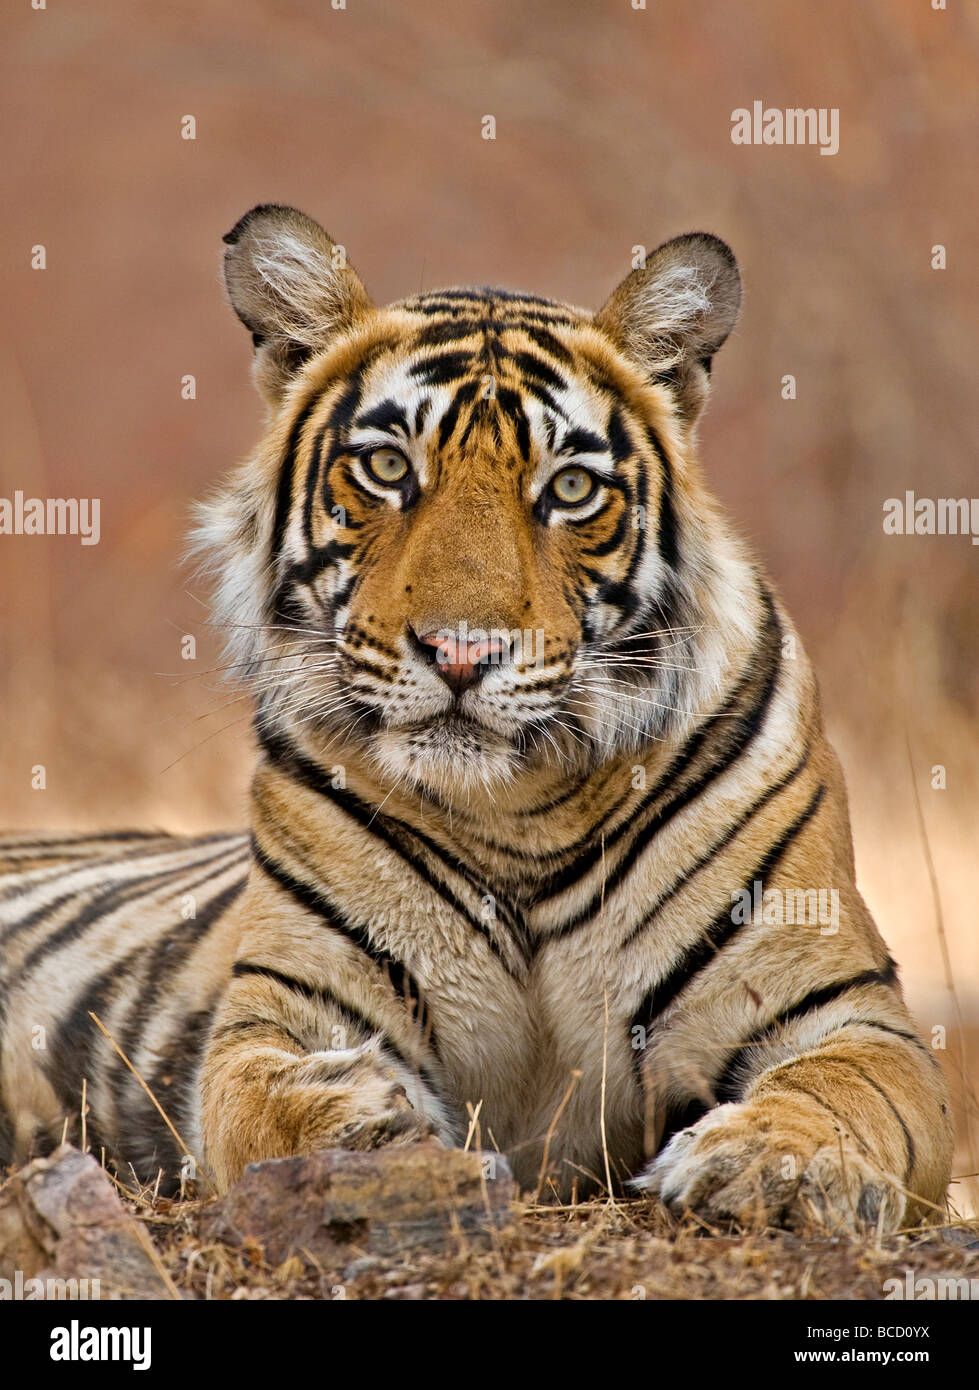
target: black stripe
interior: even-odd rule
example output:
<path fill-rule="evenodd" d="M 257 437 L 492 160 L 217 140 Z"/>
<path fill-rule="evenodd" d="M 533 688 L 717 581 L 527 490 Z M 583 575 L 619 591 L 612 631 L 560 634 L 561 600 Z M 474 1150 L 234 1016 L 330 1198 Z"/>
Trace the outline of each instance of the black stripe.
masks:
<path fill-rule="evenodd" d="M 491 295 L 481 288 L 473 287 L 452 287 L 439 290 L 433 290 L 408 302 L 413 306 L 417 304 L 427 307 L 438 301 L 445 301 L 455 306 L 461 303 L 472 304 L 479 307 L 485 306 Z"/>
<path fill-rule="evenodd" d="M 599 558 L 609 555 L 620 548 L 628 530 L 629 524 L 629 515 L 628 506 L 624 505 L 616 522 L 613 530 L 606 539 L 592 546 L 582 546 L 582 553 L 592 558 Z M 605 508 L 595 516 L 604 515 Z M 648 684 L 642 688 L 649 688 Z"/>
<path fill-rule="evenodd" d="M 561 442 L 561 452 L 570 451 L 577 453 L 603 453 L 610 452 L 610 445 L 608 440 L 583 427 L 576 427 L 566 433 Z"/>
<path fill-rule="evenodd" d="M 432 321 L 416 335 L 413 345 L 414 351 L 433 346 L 445 346 L 450 343 L 461 342 L 485 333 L 490 327 L 487 319 L 464 318 L 455 315 L 445 319 Z"/>
<path fill-rule="evenodd" d="M 188 1121 L 195 1110 L 200 1071 L 216 1004 L 216 998 L 205 1008 L 183 1014 L 162 1051 L 156 1067 L 145 1080 L 183 1139 L 187 1139 Z M 127 1132 L 132 1138 L 125 1141 L 129 1151 L 123 1154 L 145 1181 L 153 1182 L 160 1173 L 160 1190 L 167 1195 L 176 1195 L 180 1188 L 179 1166 L 184 1154 L 145 1093 L 140 1087 L 132 1093 L 131 1123 Z"/>
<path fill-rule="evenodd" d="M 528 381 L 538 383 L 552 390 L 563 391 L 567 389 L 567 380 L 544 360 L 533 353 L 525 351 L 517 351 L 512 354 L 512 359 L 520 371 Z M 599 449 L 605 447 L 599 441 Z"/>
<path fill-rule="evenodd" d="M 556 415 L 566 421 L 568 417 L 550 390 L 534 376 L 523 376 L 523 388 L 528 395 L 532 396 Z"/>
<path fill-rule="evenodd" d="M 647 426 L 647 438 L 662 468 L 662 483 L 660 501 L 657 540 L 658 550 L 665 564 L 673 570 L 677 567 L 680 551 L 678 525 L 674 501 L 674 487 L 672 471 L 666 451 L 656 431 L 652 426 Z"/>
<path fill-rule="evenodd" d="M 322 463 L 321 457 L 323 441 L 328 428 L 328 422 L 324 422 L 316 433 L 310 452 L 310 459 L 306 472 L 302 530 L 307 545 L 312 546 L 313 512 L 318 479 Z M 277 611 L 279 606 L 277 601 L 273 598 L 273 608 Z"/>
<path fill-rule="evenodd" d="M 565 892 L 612 850 L 626 833 L 634 835 L 626 852 L 603 886 L 606 897 L 625 877 L 651 837 L 659 833 L 670 820 L 695 799 L 745 752 L 762 726 L 777 685 L 780 660 L 781 629 L 767 592 L 768 620 L 763 631 L 760 656 L 765 663 L 758 692 L 746 711 L 736 711 L 757 678 L 754 669 L 743 679 L 720 711 L 704 720 L 631 815 L 607 833 L 599 826 L 566 852 L 573 853 L 581 847 L 581 852 L 565 867 L 542 879 L 535 899 L 539 903 Z M 701 773 L 671 796 L 651 817 L 643 817 L 667 790 L 677 785 L 702 749 L 711 755 Z M 598 889 L 589 904 L 566 923 L 568 928 L 596 912 L 604 890 Z M 718 735 L 715 748 L 708 743 L 711 736 Z"/>
<path fill-rule="evenodd" d="M 372 1035 L 379 1035 L 383 1045 L 409 1073 L 419 1075 L 434 1092 L 431 1075 L 427 1068 L 413 1062 L 406 1057 L 383 1029 L 355 1007 L 340 999 L 330 990 L 321 986 L 314 986 L 270 967 L 247 961 L 236 961 L 231 972 L 234 978 L 259 977 L 271 980 L 290 992 L 298 994 L 310 1002 L 335 1010 L 353 1030 L 365 1033 L 369 1039 Z"/>
<path fill-rule="evenodd" d="M 38 839 L 25 839 L 0 837 L 0 855 L 11 852 L 66 848 L 75 849 L 87 844 L 112 846 L 116 843 L 153 840 L 171 840 L 178 837 L 164 831 L 119 830 L 101 833 L 69 832 L 56 836 L 49 836 Z"/>
<path fill-rule="evenodd" d="M 426 386 L 448 385 L 459 378 L 470 375 L 474 365 L 474 353 L 460 350 L 435 354 L 413 364 L 409 369 L 408 375 Z"/>
<path fill-rule="evenodd" d="M 831 983 L 811 991 L 793 1005 L 780 1012 L 761 1031 L 766 1032 L 783 1027 L 787 1024 L 832 1002 L 851 990 L 862 986 L 875 984 L 892 985 L 897 981 L 897 965 L 889 956 L 884 967 L 866 970 L 847 979 Z"/>
<path fill-rule="evenodd" d="M 558 339 L 554 334 L 538 324 L 530 323 L 513 325 L 526 334 L 537 346 L 563 365 L 572 366 L 574 362 L 573 354 Z M 508 323 L 501 326 L 501 332 L 512 326 Z"/>
<path fill-rule="evenodd" d="M 228 856 L 231 851 L 227 848 L 216 855 L 152 874 L 138 877 L 113 886 L 83 906 L 81 910 L 54 932 L 29 951 L 14 979 L 19 980 L 28 975 L 36 965 L 62 947 L 74 941 L 99 920 L 113 913 L 126 904 L 142 896 L 148 897 L 175 880 Z"/>
<path fill-rule="evenodd" d="M 77 1115 L 80 1107 L 83 1079 L 91 1085 L 98 1075 L 97 1049 L 103 1038 L 89 1014 L 94 1013 L 105 1022 L 105 1014 L 121 984 L 125 984 L 144 947 L 138 946 L 126 954 L 118 958 L 105 970 L 87 982 L 70 1009 L 61 1019 L 43 1058 L 44 1072 L 67 1113 Z M 103 1128 L 102 1118 L 93 1114 L 86 1123 L 90 1146 L 96 1150 L 103 1145 L 112 1151 L 110 1124 Z"/>
<path fill-rule="evenodd" d="M 624 573 L 618 584 L 603 583 L 602 595 L 605 600 L 616 604 L 626 616 L 635 613 L 640 605 L 640 598 L 634 587 L 634 580 L 645 551 L 645 528 L 634 527 L 634 544 Z M 607 480 L 607 486 L 621 487 L 624 502 L 622 522 L 628 517 L 630 504 L 640 508 L 640 515 L 644 515 L 648 502 L 648 477 L 644 460 L 638 459 L 635 477 L 635 496 L 634 501 L 627 481 Z M 663 593 L 657 601 L 661 624 L 669 630 L 679 626 L 678 607 L 673 594 L 675 576 L 667 575 Z M 644 643 L 640 646 L 629 644 L 630 654 L 637 655 L 648 649 Z M 656 639 L 651 639 L 654 653 Z"/>
<path fill-rule="evenodd" d="M 771 786 L 734 822 L 720 839 L 716 842 L 686 870 L 675 879 L 668 889 L 663 892 L 622 943 L 623 948 L 630 946 L 639 935 L 648 928 L 653 919 L 672 898 L 702 869 L 712 862 L 771 800 L 789 786 L 808 764 L 811 750 L 807 749 L 799 760 L 785 776 Z"/>
<path fill-rule="evenodd" d="M 297 779 L 311 791 L 332 801 L 352 819 L 384 843 L 478 933 L 507 970 L 511 973 L 499 946 L 486 924 L 472 913 L 445 882 L 437 878 L 405 842 L 406 837 L 420 844 L 446 867 L 454 870 L 483 896 L 491 891 L 478 882 L 470 869 L 423 833 L 389 816 L 384 816 L 349 790 L 335 787 L 322 770 L 259 721 L 256 725 L 256 737 L 272 763 Z M 511 928 L 514 944 L 525 961 L 528 957 L 528 943 L 526 929 L 508 904 L 495 892 L 493 896 L 501 919 Z"/>
<path fill-rule="evenodd" d="M 15 1136 L 14 1120 L 6 1106 L 2 1092 L 0 1090 L 0 1170 L 4 1169 L 13 1164 L 15 1160 L 14 1142 Z"/>
<path fill-rule="evenodd" d="M 817 1062 L 822 1069 L 831 1065 L 844 1067 L 860 1076 L 885 1102 L 897 1121 L 902 1132 L 906 1156 L 906 1165 L 903 1180 L 905 1186 L 910 1182 L 916 1160 L 916 1152 L 913 1138 L 902 1116 L 885 1090 L 856 1063 L 840 1057 L 820 1057 Z M 858 1134 L 851 1120 L 846 1116 L 842 1115 L 822 1097 L 788 1078 L 785 1083 L 786 1088 L 803 1091 L 817 1101 L 851 1131 L 872 1158 L 875 1153 Z M 791 1065 L 796 1061 L 816 1061 L 808 1054 L 785 1065 Z M 779 1077 L 779 1085 L 783 1084 Z"/>
<path fill-rule="evenodd" d="M 849 1130 L 857 1144 L 869 1158 L 873 1159 L 875 1151 L 867 1142 L 851 1120 L 842 1115 L 822 1097 L 808 1087 L 788 1077 L 784 1081 L 780 1078 L 780 1089 L 784 1089 L 805 1095 L 837 1120 L 841 1126 Z"/>
<path fill-rule="evenodd" d="M 235 962 L 232 968 L 232 975 L 234 979 L 256 976 L 273 980 L 291 992 L 300 994 L 310 1002 L 319 1002 L 324 1000 L 330 1004 L 335 1002 L 331 996 L 315 987 L 277 970 L 273 967 L 261 965 L 253 962 L 239 960 Z"/>
<path fill-rule="evenodd" d="M 190 838 L 190 848 L 231 838 L 227 831 L 201 836 L 188 837 L 160 835 L 150 836 L 148 840 L 115 852 L 108 841 L 104 850 L 95 847 L 76 856 L 48 865 L 36 865 L 32 867 L 16 867 L 0 877 L 0 902 L 6 906 L 14 906 L 17 900 L 54 884 L 59 880 L 96 867 L 106 870 L 155 855 L 171 854 Z M 0 941 L 8 933 L 12 936 L 18 934 L 23 924 L 10 924 L 0 931 Z M 77 888 L 66 893 L 60 901 L 65 902 L 90 890 Z M 48 909 L 37 909 L 42 915 Z"/>
<path fill-rule="evenodd" d="M 262 1017 L 247 1017 L 223 1024 L 211 1032 L 211 1043 L 216 1044 L 231 1036 L 236 1036 L 261 1030 L 277 1033 L 287 1038 L 304 1054 L 308 1051 L 302 1041 L 279 1020 Z"/>
<path fill-rule="evenodd" d="M 333 505 L 333 497 L 329 474 L 334 464 L 346 451 L 348 429 L 361 398 L 363 373 L 367 362 L 362 362 L 345 383 L 342 391 L 332 405 L 313 442 L 306 471 L 305 492 L 303 514 L 303 535 L 307 545 L 312 547 L 312 516 L 317 491 L 321 492 L 324 509 L 329 513 Z M 277 612 L 281 601 L 280 597 L 288 576 L 280 582 L 273 600 L 273 610 Z M 331 437 L 328 453 L 323 457 L 323 443 L 328 433 Z M 278 556 L 278 549 L 272 552 L 273 560 Z M 349 529 L 356 529 L 356 522 Z"/>
<path fill-rule="evenodd" d="M 425 397 L 420 400 L 415 413 L 413 429 L 416 436 L 421 433 L 431 405 L 431 397 Z"/>
<path fill-rule="evenodd" d="M 773 1016 L 770 1021 L 756 1029 L 737 1050 L 730 1055 L 715 1083 L 714 1090 L 719 1100 L 738 1100 L 745 1083 L 740 1078 L 752 1052 L 760 1046 L 778 1040 L 780 1032 L 789 1024 L 834 1002 L 853 989 L 868 985 L 891 985 L 897 980 L 896 962 L 889 958 L 884 968 L 863 971 L 858 974 L 811 991 L 793 1005 Z M 847 1025 L 834 1025 L 831 1037 Z"/>
<path fill-rule="evenodd" d="M 359 428 L 375 427 L 382 430 L 400 429 L 403 434 L 407 436 L 410 432 L 408 421 L 402 408 L 392 399 L 386 399 L 357 417 L 356 423 Z"/>
<path fill-rule="evenodd" d="M 539 805 L 535 805 L 524 810 L 517 810 L 513 814 L 523 817 L 528 817 L 548 814 L 559 806 L 565 804 L 584 789 L 590 782 L 594 774 L 594 770 L 589 768 L 558 795 Z M 521 852 L 511 847 L 494 844 L 494 848 L 521 858 Z"/>
<path fill-rule="evenodd" d="M 695 943 L 686 949 L 668 974 L 648 991 L 633 1019 L 633 1026 L 643 1026 L 649 1031 L 657 1017 L 670 1005 L 717 956 L 740 928 L 729 907 L 718 914 Z M 816 813 L 826 792 L 824 786 L 820 785 L 805 808 L 770 849 L 746 882 L 750 885 L 755 880 L 764 881 L 776 868 L 799 834 Z"/>
<path fill-rule="evenodd" d="M 496 398 L 497 406 L 502 414 L 513 426 L 517 448 L 521 458 L 525 462 L 529 461 L 531 448 L 531 432 L 530 425 L 520 394 L 508 387 L 502 386 L 497 388 Z"/>
<path fill-rule="evenodd" d="M 847 1059 L 834 1057 L 821 1059 L 822 1064 L 833 1063 L 846 1066 L 857 1073 L 884 1101 L 897 1121 L 903 1136 L 906 1155 L 906 1166 L 902 1181 L 906 1187 L 911 1179 L 916 1161 L 916 1150 L 913 1137 L 902 1115 L 890 1096 L 878 1082 L 856 1063 Z"/>
<path fill-rule="evenodd" d="M 305 559 L 291 564 L 285 572 L 272 598 L 272 612 L 277 618 L 287 620 L 292 616 L 289 606 L 293 599 L 289 591 L 294 584 L 309 584 L 326 568 L 338 560 L 347 558 L 355 552 L 355 544 L 334 539 L 321 546 L 313 547 Z M 301 619 L 303 614 L 298 610 L 295 616 Z"/>
<path fill-rule="evenodd" d="M 367 361 L 361 363 L 346 382 L 340 395 L 335 399 L 315 437 L 310 452 L 305 478 L 302 529 L 304 541 L 309 549 L 305 559 L 291 564 L 282 575 L 275 587 L 270 604 L 272 615 L 288 619 L 288 590 L 293 582 L 308 583 L 326 566 L 353 553 L 354 546 L 336 539 L 318 547 L 313 545 L 312 532 L 314 503 L 318 491 L 322 496 L 322 505 L 328 513 L 332 510 L 333 500 L 330 473 L 334 464 L 347 450 L 348 428 L 361 399 L 363 374 Z M 328 433 L 331 437 L 329 449 L 324 457 L 323 444 Z M 358 529 L 360 523 L 348 518 L 347 529 Z M 273 561 L 278 560 L 278 547 L 271 552 Z"/>
<path fill-rule="evenodd" d="M 464 303 L 454 301 L 447 291 L 423 300 L 408 301 L 405 306 L 409 312 L 435 319 L 441 316 L 463 318 L 472 316 L 486 310 L 486 301 L 471 297 Z"/>
<path fill-rule="evenodd" d="M 244 869 L 240 878 L 217 893 L 205 904 L 197 917 L 182 920 L 166 930 L 149 951 L 145 968 L 142 973 L 143 985 L 133 1002 L 128 1020 L 120 1038 L 120 1045 L 130 1060 L 135 1060 L 146 1025 L 153 1020 L 159 1001 L 191 954 L 207 936 L 244 889 L 247 875 Z M 121 1095 L 128 1073 L 125 1064 L 117 1057 L 109 1070 L 109 1085 L 112 1095 Z M 205 877 L 182 886 L 181 895 L 191 892 L 202 882 L 209 882 L 231 871 L 232 863 L 220 870 L 210 869 Z"/>
<path fill-rule="evenodd" d="M 434 319 L 441 316 L 472 320 L 478 316 L 483 321 L 494 308 L 491 298 L 469 294 L 454 295 L 448 291 L 441 291 L 425 297 L 402 302 L 400 306 L 409 312 Z M 503 318 L 496 320 L 499 331 L 514 329 L 527 332 L 530 327 L 555 328 L 581 328 L 582 319 L 576 319 L 558 305 L 551 306 L 549 302 L 524 299 L 518 303 L 508 302 Z"/>
<path fill-rule="evenodd" d="M 443 451 L 447 446 L 457 425 L 462 409 L 474 400 L 480 388 L 480 383 L 474 379 L 463 383 L 455 393 L 452 400 L 446 409 L 440 420 L 438 434 L 438 448 Z"/>
<path fill-rule="evenodd" d="M 261 869 L 300 905 L 318 917 L 329 927 L 341 935 L 371 960 L 388 979 L 404 1005 L 412 1021 L 418 1024 L 427 1043 L 437 1052 L 437 1044 L 422 990 L 408 968 L 389 952 L 375 943 L 364 926 L 350 921 L 316 889 L 294 877 L 267 853 L 252 836 L 252 855 Z"/>
<path fill-rule="evenodd" d="M 286 449 L 280 466 L 276 500 L 276 507 L 270 546 L 270 561 L 274 561 L 279 553 L 291 506 L 296 454 L 303 429 L 319 398 L 315 393 L 307 402 L 294 422 L 288 438 Z"/>
<path fill-rule="evenodd" d="M 862 1019 L 854 1017 L 846 1020 L 837 1026 L 839 1031 L 852 1027 L 866 1027 L 881 1031 L 911 1043 L 924 1054 L 932 1065 L 941 1071 L 941 1065 L 934 1053 L 917 1034 L 909 1030 L 898 1028 L 877 1020 Z"/>
<path fill-rule="evenodd" d="M 521 291 L 513 291 L 491 286 L 479 286 L 478 290 L 486 299 L 501 301 L 508 305 L 515 304 L 528 304 L 543 309 L 553 308 L 560 312 L 566 312 L 566 306 L 542 296 L 536 295 Z"/>
<path fill-rule="evenodd" d="M 635 451 L 631 438 L 624 424 L 621 412 L 617 407 L 613 407 L 610 413 L 608 428 L 609 448 L 615 463 L 617 467 L 631 457 Z"/>

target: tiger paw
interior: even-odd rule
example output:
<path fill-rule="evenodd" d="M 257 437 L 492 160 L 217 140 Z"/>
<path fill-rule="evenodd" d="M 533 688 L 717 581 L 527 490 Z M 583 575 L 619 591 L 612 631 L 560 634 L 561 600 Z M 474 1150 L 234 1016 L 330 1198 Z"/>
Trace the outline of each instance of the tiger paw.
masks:
<path fill-rule="evenodd" d="M 340 1051 L 324 1051 L 288 1057 L 280 1050 L 268 1049 L 256 1059 L 240 1049 L 218 1057 L 216 1065 L 206 1074 L 201 1117 L 205 1156 L 219 1192 L 229 1189 L 249 1163 L 336 1148 L 367 1150 L 390 1144 L 403 1145 L 434 1137 L 432 1119 L 426 1113 L 420 1085 L 409 1080 L 410 1096 L 401 1077 L 379 1057 L 376 1048 L 368 1046 Z"/>
<path fill-rule="evenodd" d="M 849 1134 L 829 1116 L 794 1096 L 767 1096 L 759 1100 L 718 1106 L 689 1128 L 680 1132 L 632 1183 L 635 1188 L 658 1196 L 675 1215 L 689 1211 L 709 1222 L 750 1228 L 783 1227 L 800 1232 L 817 1230 L 854 1235 L 872 1228 L 888 1232 L 898 1229 L 905 1211 L 905 1196 L 887 1176 L 858 1151 Z"/>
<path fill-rule="evenodd" d="M 289 1081 L 290 1101 L 303 1109 L 300 1152 L 330 1147 L 367 1150 L 390 1144 L 402 1145 L 437 1138 L 438 1128 L 412 1100 L 396 1073 L 380 1064 L 372 1049 L 359 1049 L 344 1053 L 318 1053 L 306 1057 Z"/>

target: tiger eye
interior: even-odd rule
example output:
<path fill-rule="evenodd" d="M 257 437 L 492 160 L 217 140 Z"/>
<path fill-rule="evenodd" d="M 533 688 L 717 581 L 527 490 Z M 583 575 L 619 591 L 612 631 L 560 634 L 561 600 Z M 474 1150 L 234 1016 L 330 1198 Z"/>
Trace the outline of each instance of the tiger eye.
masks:
<path fill-rule="evenodd" d="M 378 481 L 388 484 L 392 484 L 402 481 L 407 475 L 409 471 L 409 464 L 400 452 L 391 448 L 378 448 L 370 452 L 367 462 L 368 469 Z"/>
<path fill-rule="evenodd" d="M 552 478 L 550 486 L 556 498 L 564 504 L 573 505 L 583 502 L 592 494 L 596 485 L 593 476 L 582 468 L 569 468 L 561 471 Z"/>

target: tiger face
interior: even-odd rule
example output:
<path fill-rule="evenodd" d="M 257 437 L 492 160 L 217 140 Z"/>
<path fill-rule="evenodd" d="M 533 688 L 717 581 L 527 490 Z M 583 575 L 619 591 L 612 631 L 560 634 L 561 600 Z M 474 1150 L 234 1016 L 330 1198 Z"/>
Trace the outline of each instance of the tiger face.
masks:
<path fill-rule="evenodd" d="M 203 512 L 199 538 L 215 557 L 219 617 L 230 632 L 233 663 L 255 689 L 261 722 L 298 725 L 322 747 L 356 742 L 382 775 L 441 793 L 502 786 L 544 763 L 566 768 L 640 746 L 694 713 L 722 679 L 725 660 L 705 610 L 745 587 L 723 570 L 744 562 L 707 537 L 713 504 L 698 483 L 689 453 L 692 428 L 704 401 L 711 357 L 732 328 L 740 296 L 738 271 L 725 244 L 700 233 L 668 243 L 631 274 L 597 315 L 533 297 L 491 290 L 434 291 L 376 309 L 339 248 L 316 223 L 290 208 L 253 209 L 228 235 L 225 271 L 232 306 L 254 336 L 256 380 L 273 413 L 259 452 Z M 724 618 L 729 633 L 751 625 L 732 601 Z"/>

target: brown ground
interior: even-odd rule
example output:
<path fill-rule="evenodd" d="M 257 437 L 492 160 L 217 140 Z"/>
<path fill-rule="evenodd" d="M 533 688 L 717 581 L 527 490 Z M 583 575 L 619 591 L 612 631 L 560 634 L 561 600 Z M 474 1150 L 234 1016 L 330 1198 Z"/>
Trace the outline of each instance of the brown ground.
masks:
<path fill-rule="evenodd" d="M 190 1204 L 141 1202 L 133 1205 L 155 1240 L 172 1281 L 182 1296 L 211 1299 L 413 1299 L 417 1300 L 660 1299 L 884 1299 L 884 1280 L 914 1274 L 979 1279 L 979 1227 L 916 1234 L 884 1242 L 851 1243 L 818 1236 L 807 1240 L 781 1231 L 746 1236 L 711 1232 L 691 1222 L 676 1222 L 650 1203 L 593 1201 L 568 1210 L 521 1208 L 513 1225 L 500 1232 L 489 1248 L 475 1248 L 461 1235 L 454 1249 L 438 1255 L 407 1249 L 401 1258 L 363 1256 L 354 1251 L 348 1262 L 330 1269 L 309 1258 L 294 1255 L 276 1268 L 267 1266 L 260 1246 L 242 1252 L 199 1240 L 197 1208 Z"/>

